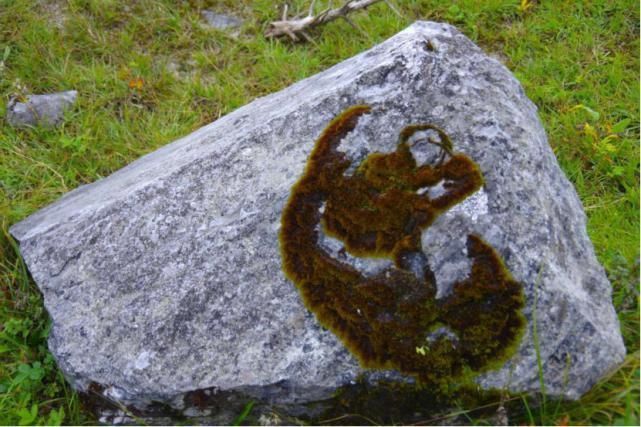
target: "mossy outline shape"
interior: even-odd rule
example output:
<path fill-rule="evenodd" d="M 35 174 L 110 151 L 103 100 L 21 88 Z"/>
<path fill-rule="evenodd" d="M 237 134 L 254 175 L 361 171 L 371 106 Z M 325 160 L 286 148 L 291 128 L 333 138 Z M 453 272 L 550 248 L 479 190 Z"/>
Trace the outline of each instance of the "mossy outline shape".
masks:
<path fill-rule="evenodd" d="M 282 225 L 279 237 L 284 272 L 300 291 L 306 307 L 314 313 L 321 324 L 335 333 L 365 368 L 395 370 L 414 376 L 422 383 L 445 387 L 448 381 L 476 375 L 480 372 L 499 367 L 514 353 L 524 330 L 525 319 L 521 311 L 524 305 L 522 285 L 514 280 L 496 251 L 478 235 L 467 235 L 468 256 L 473 262 L 468 278 L 454 284 L 450 294 L 437 300 L 435 278 L 427 263 L 421 263 L 421 234 L 438 216 L 474 193 L 483 185 L 483 176 L 477 164 L 465 154 L 455 153 L 447 133 L 432 124 L 416 124 L 405 127 L 401 132 L 396 150 L 391 153 L 372 153 L 360 163 L 351 177 L 344 174 L 352 162 L 337 149 L 343 137 L 355 128 L 360 117 L 372 111 L 368 105 L 354 105 L 335 117 L 322 133 L 309 157 L 305 171 L 293 188 L 282 215 Z M 355 256 L 389 257 L 395 265 L 372 277 L 367 277 L 349 265 L 330 256 L 318 243 L 319 223 L 326 234 L 342 240 L 346 250 Z M 438 133 L 439 141 L 428 141 L 441 147 L 441 157 L 435 165 L 416 165 L 408 143 L 412 135 L 425 129 Z M 444 193 L 434 198 L 418 193 L 419 189 L 436 185 L 443 181 Z M 431 338 L 429 332 L 442 325 L 451 333 Z"/>

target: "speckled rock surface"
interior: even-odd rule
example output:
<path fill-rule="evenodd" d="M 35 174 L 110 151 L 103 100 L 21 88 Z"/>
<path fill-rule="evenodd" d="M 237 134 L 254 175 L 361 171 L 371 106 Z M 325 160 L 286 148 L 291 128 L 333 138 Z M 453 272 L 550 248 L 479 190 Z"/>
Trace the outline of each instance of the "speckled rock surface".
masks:
<path fill-rule="evenodd" d="M 608 281 L 586 234 L 585 216 L 579 199 L 557 164 L 534 107 L 510 72 L 451 26 L 419 21 L 382 44 L 284 90 L 252 102 L 188 136 L 142 158 L 105 179 L 77 189 L 11 228 L 29 269 L 42 292 L 53 323 L 49 345 L 65 375 L 79 391 L 88 389 L 143 409 L 152 399 L 191 416 L 208 416 L 188 406 L 195 393 L 239 393 L 275 403 L 301 403 L 322 400 L 364 372 L 335 335 L 320 327 L 282 272 L 278 238 L 282 209 L 321 131 L 336 114 L 356 103 L 368 103 L 374 109 L 340 145 L 356 163 L 373 151 L 393 152 L 400 129 L 409 123 L 432 122 L 448 132 L 456 149 L 477 161 L 487 181 L 483 189 L 439 218 L 423 235 L 423 248 L 443 296 L 452 282 L 466 275 L 470 264 L 464 253 L 465 238 L 472 230 L 492 245 L 502 256 L 514 277 L 523 283 L 529 324 L 517 352 L 501 370 L 486 373 L 477 380 L 484 386 L 531 392 L 540 389 L 531 322 L 535 310 L 547 393 L 576 399 L 623 359 L 625 353 Z M 375 262 L 355 260 L 353 264 L 364 270 L 380 268 Z M 413 154 L 421 162 L 434 154 L 420 149 Z M 377 372 L 371 378 L 398 378 L 393 372 Z M 336 242 L 323 242 L 329 252 Z"/>
<path fill-rule="evenodd" d="M 63 92 L 39 95 L 28 95 L 26 102 L 20 102 L 14 98 L 10 100 L 7 106 L 6 120 L 11 125 L 15 127 L 34 126 L 38 125 L 49 126 L 53 126 L 59 124 L 62 120 L 64 111 L 69 108 L 75 103 L 78 92 L 73 90 Z"/>

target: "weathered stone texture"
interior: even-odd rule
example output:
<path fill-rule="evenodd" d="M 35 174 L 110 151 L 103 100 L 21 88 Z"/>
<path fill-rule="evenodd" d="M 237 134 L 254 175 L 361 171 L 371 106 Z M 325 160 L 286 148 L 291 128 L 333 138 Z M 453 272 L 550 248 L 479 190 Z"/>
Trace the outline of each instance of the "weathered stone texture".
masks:
<path fill-rule="evenodd" d="M 487 182 L 481 191 L 439 218 L 423 235 L 423 249 L 438 279 L 440 295 L 470 267 L 463 250 L 467 234 L 475 231 L 501 254 L 513 276 L 524 285 L 528 328 L 515 356 L 501 369 L 478 378 L 483 387 L 503 387 L 524 392 L 540 389 L 531 321 L 535 310 L 547 393 L 576 399 L 605 373 L 622 361 L 625 352 L 611 298 L 611 287 L 589 241 L 581 202 L 558 166 L 534 107 L 513 75 L 450 25 L 419 21 L 382 44 L 277 93 L 259 99 L 185 137 L 138 160 L 109 177 L 75 190 L 11 228 L 32 275 L 42 291 L 54 324 L 48 344 L 68 379 L 82 391 L 93 382 L 105 386 L 105 394 L 139 406 L 150 400 L 179 403 L 184 393 L 200 389 L 235 390 L 261 397 L 278 388 L 274 402 L 305 402 L 324 399 L 339 387 L 354 381 L 363 370 L 334 335 L 320 327 L 282 271 L 278 240 L 282 209 L 322 129 L 334 116 L 350 105 L 367 102 L 374 109 L 340 145 L 357 162 L 373 151 L 393 152 L 399 130 L 409 123 L 432 122 L 448 132 L 456 148 L 478 162 Z"/>

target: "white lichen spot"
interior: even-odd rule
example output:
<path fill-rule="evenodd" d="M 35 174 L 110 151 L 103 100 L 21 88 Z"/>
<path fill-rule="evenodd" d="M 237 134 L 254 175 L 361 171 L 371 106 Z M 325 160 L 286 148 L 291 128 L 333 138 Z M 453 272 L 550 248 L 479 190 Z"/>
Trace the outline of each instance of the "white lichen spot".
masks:
<path fill-rule="evenodd" d="M 487 215 L 489 211 L 488 206 L 488 196 L 482 187 L 481 189 L 460 203 L 456 205 L 447 212 L 446 215 L 463 215 L 469 217 L 474 222 L 478 221 L 479 216 Z"/>
<path fill-rule="evenodd" d="M 111 387 L 106 388 L 104 392 L 104 396 L 114 401 L 121 401 L 125 400 L 127 396 L 125 392 L 125 391 L 120 388 L 115 386 L 111 386 Z"/>
<path fill-rule="evenodd" d="M 150 360 L 153 354 L 147 351 L 142 351 L 137 358 L 134 363 L 134 368 L 137 370 L 142 370 L 150 366 L 151 362 Z"/>
<path fill-rule="evenodd" d="M 446 183 L 448 182 L 443 180 L 436 184 L 437 185 L 427 187 L 423 187 L 416 191 L 418 195 L 427 194 L 430 199 L 435 199 L 445 194 L 446 192 Z"/>

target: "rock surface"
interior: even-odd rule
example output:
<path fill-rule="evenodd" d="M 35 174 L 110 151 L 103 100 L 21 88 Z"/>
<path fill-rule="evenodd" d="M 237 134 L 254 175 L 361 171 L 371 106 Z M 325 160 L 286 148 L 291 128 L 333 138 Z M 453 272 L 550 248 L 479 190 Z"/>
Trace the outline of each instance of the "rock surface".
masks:
<path fill-rule="evenodd" d="M 15 127 L 44 125 L 45 126 L 53 126 L 59 124 L 62 120 L 65 110 L 69 108 L 75 103 L 78 92 L 74 90 L 50 94 L 36 95 L 28 95 L 26 102 L 19 102 L 14 97 L 10 100 L 7 107 L 6 118 L 8 123 Z"/>
<path fill-rule="evenodd" d="M 264 403 L 299 405 L 328 398 L 340 387 L 353 383 L 364 371 L 335 335 L 322 328 L 303 305 L 296 289 L 282 274 L 278 238 L 282 209 L 319 135 L 332 118 L 351 104 L 368 103 L 373 109 L 341 143 L 341 149 L 356 162 L 374 151 L 393 152 L 399 131 L 408 123 L 434 122 L 449 134 L 456 150 L 465 153 L 477 162 L 486 179 L 484 188 L 443 215 L 422 236 L 423 250 L 437 278 L 440 296 L 448 293 L 448 285 L 466 275 L 470 266 L 464 250 L 466 235 L 477 232 L 500 253 L 513 276 L 523 284 L 528 325 L 516 354 L 501 368 L 476 378 L 483 387 L 527 391 L 540 390 L 533 334 L 534 310 L 547 393 L 576 399 L 623 359 L 625 351 L 611 300 L 611 287 L 587 237 L 583 210 L 575 191 L 560 170 L 533 106 L 512 74 L 450 25 L 419 21 L 382 44 L 277 93 L 259 99 L 91 185 L 80 187 L 11 228 L 29 269 L 42 292 L 53 323 L 48 345 L 66 376 L 78 390 L 94 392 L 155 413 L 147 403 L 157 401 L 193 418 L 213 416 L 217 410 L 193 404 L 213 395 L 236 402 L 250 397 Z M 368 381 L 399 378 L 393 371 L 364 372 Z M 354 264 L 364 271 L 378 268 L 377 261 L 358 259 Z M 419 162 L 434 154 L 420 149 L 413 153 Z"/>
<path fill-rule="evenodd" d="M 221 30 L 234 29 L 239 27 L 243 24 L 242 20 L 234 16 L 223 14 L 217 13 L 213 11 L 209 10 L 204 10 L 200 13 L 210 27 Z"/>

